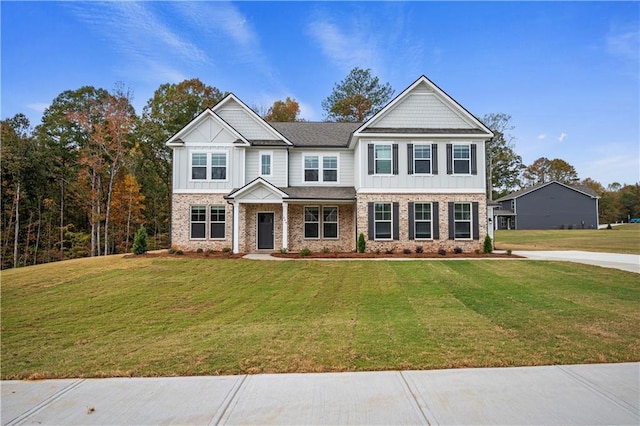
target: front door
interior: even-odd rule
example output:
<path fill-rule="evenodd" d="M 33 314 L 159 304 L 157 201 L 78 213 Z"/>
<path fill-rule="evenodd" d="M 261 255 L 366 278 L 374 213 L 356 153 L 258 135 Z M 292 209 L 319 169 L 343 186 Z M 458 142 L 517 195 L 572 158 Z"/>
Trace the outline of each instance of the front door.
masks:
<path fill-rule="evenodd" d="M 258 213 L 257 245 L 258 249 L 274 249 L 274 213 Z"/>

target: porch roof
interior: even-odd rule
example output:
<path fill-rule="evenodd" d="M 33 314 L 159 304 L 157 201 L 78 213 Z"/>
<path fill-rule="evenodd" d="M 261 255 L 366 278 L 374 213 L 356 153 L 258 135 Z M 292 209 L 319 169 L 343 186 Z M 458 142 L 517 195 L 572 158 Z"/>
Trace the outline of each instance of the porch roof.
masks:
<path fill-rule="evenodd" d="M 356 191 L 354 187 L 309 187 L 293 186 L 291 187 L 281 187 L 279 189 L 289 195 L 289 200 L 342 200 L 355 201 L 356 197 Z"/>

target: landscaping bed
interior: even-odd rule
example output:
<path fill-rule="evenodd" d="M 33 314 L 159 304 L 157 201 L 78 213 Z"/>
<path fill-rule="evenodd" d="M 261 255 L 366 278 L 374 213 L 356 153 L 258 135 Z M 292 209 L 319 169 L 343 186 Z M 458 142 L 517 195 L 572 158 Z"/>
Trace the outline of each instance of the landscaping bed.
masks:
<path fill-rule="evenodd" d="M 458 258 L 462 259 L 475 258 L 520 258 L 520 256 L 504 253 L 487 253 L 463 252 L 461 253 L 447 252 L 440 254 L 436 252 L 420 253 L 411 252 L 407 253 L 401 252 L 394 252 L 390 253 L 384 252 L 367 252 L 363 253 L 351 252 L 312 252 L 306 255 L 299 252 L 283 253 L 275 252 L 270 254 L 275 257 L 297 259 L 311 259 L 316 258 L 343 259 L 396 258 L 418 259 L 429 258 Z"/>

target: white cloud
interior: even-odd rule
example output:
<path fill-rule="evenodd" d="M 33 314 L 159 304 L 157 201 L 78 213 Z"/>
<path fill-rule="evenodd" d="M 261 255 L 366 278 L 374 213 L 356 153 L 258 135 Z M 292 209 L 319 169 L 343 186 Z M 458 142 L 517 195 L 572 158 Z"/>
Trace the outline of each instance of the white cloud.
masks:
<path fill-rule="evenodd" d="M 537 138 L 538 140 L 542 140 L 546 139 L 547 135 L 545 134 L 539 134 Z"/>
<path fill-rule="evenodd" d="M 124 56 L 123 61 L 128 65 L 120 69 L 137 80 L 141 74 L 156 79 L 163 79 L 169 76 L 182 76 L 181 72 L 177 70 L 173 63 L 188 64 L 205 64 L 209 62 L 207 55 L 204 51 L 174 30 L 163 21 L 162 16 L 156 9 L 158 3 L 134 2 L 109 2 L 103 3 L 77 2 L 67 4 L 81 22 L 104 38 L 118 53 Z M 146 70 L 143 74 L 138 73 L 140 69 Z"/>
<path fill-rule="evenodd" d="M 34 103 L 25 104 L 27 105 L 25 106 L 31 110 L 42 113 L 50 106 L 50 103 L 38 102 Z"/>
<path fill-rule="evenodd" d="M 606 49 L 609 54 L 637 62 L 640 55 L 640 32 L 636 29 L 634 30 L 611 32 L 606 38 Z"/>
<path fill-rule="evenodd" d="M 561 132 L 560 136 L 556 139 L 560 142 L 563 142 L 564 140 L 568 135 L 566 133 L 562 132 Z"/>
<path fill-rule="evenodd" d="M 601 183 L 606 187 L 609 183 L 618 182 L 624 184 L 634 184 L 640 182 L 640 157 L 637 155 L 617 155 L 615 156 L 604 157 L 594 161 L 588 161 L 584 163 L 583 167 L 579 167 L 580 171 L 580 177 L 590 177 Z"/>
<path fill-rule="evenodd" d="M 309 32 L 319 45 L 324 55 L 326 56 L 340 68 L 346 71 L 350 70 L 356 66 L 367 68 L 375 68 L 378 61 L 379 54 L 376 50 L 376 44 L 371 33 L 359 31 L 357 26 L 346 26 L 350 31 L 327 20 L 321 19 L 313 21 L 309 25 Z"/>

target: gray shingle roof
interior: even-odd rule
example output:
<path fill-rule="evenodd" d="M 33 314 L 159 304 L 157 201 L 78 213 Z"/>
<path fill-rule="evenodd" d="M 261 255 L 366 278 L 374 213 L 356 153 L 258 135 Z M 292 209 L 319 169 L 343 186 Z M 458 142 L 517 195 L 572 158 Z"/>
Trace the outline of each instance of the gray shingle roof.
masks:
<path fill-rule="evenodd" d="M 564 184 L 556 181 L 552 181 L 539 184 L 511 193 L 494 201 L 500 202 L 514 199 L 534 191 L 545 186 L 555 183 L 585 194 L 595 198 L 599 198 L 599 195 L 595 191 L 590 188 L 586 186 L 580 185 L 572 185 Z"/>
<path fill-rule="evenodd" d="M 353 132 L 363 124 L 361 123 L 346 123 L 324 122 L 273 122 L 269 124 L 296 146 L 303 147 L 346 147 Z"/>

